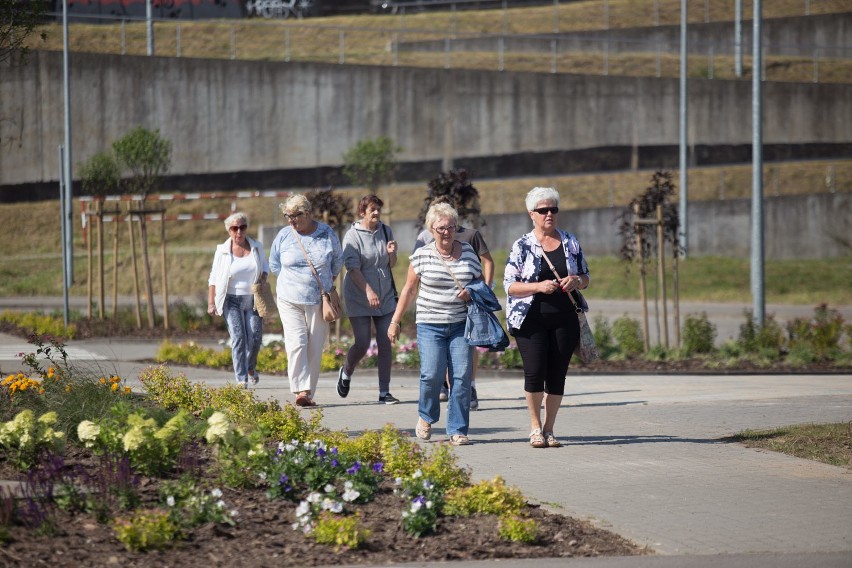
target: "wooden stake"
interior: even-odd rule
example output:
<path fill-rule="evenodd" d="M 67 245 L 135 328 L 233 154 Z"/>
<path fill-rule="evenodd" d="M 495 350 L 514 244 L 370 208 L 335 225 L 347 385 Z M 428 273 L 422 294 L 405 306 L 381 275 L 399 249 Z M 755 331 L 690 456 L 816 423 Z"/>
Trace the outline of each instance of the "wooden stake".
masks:
<path fill-rule="evenodd" d="M 133 290 L 135 302 L 135 313 L 138 330 L 142 328 L 140 301 L 140 296 L 138 282 L 138 270 L 135 246 L 135 234 L 133 226 L 133 220 L 132 203 L 128 203 L 128 210 L 129 220 L 128 225 L 130 240 L 131 255 L 133 271 Z"/>
<path fill-rule="evenodd" d="M 660 284 L 662 304 L 663 338 L 664 348 L 669 349 L 666 288 L 665 267 L 665 245 L 662 206 L 658 204 L 656 208 L 658 252 L 657 250 L 658 262 L 658 276 Z"/>
<path fill-rule="evenodd" d="M 167 266 L 165 222 L 165 209 L 163 212 L 163 218 L 161 221 L 161 263 L 163 309 L 163 324 L 164 330 L 169 330 L 169 312 L 167 274 Z"/>

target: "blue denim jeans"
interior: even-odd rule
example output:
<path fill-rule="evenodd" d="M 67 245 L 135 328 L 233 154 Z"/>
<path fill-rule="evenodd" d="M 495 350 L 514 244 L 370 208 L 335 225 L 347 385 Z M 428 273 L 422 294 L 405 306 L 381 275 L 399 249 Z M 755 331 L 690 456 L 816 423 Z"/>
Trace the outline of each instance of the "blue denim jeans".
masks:
<path fill-rule="evenodd" d="M 253 295 L 238 295 L 226 294 L 223 310 L 223 314 L 230 334 L 233 366 L 237 383 L 242 384 L 247 383 L 249 372 L 255 373 L 258 353 L 262 343 L 262 330 L 263 320 L 254 309 L 254 300 Z"/>
<path fill-rule="evenodd" d="M 450 396 L 447 406 L 447 421 L 446 432 L 448 436 L 459 434 L 468 436 L 471 380 L 473 367 L 472 348 L 464 339 L 465 321 L 449 324 L 439 324 L 417 323 L 417 342 L 421 364 L 420 391 L 418 412 L 421 418 L 430 425 L 436 423 L 440 417 L 440 390 L 445 378 L 448 374 L 452 382 Z"/>

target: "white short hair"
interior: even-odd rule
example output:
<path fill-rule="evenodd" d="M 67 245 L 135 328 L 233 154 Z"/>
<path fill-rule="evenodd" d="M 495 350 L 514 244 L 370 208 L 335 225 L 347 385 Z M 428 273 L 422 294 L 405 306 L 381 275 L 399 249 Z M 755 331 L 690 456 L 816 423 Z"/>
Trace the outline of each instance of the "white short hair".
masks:
<path fill-rule="evenodd" d="M 312 210 L 311 202 L 302 194 L 293 194 L 287 198 L 284 202 L 279 205 L 281 212 L 286 215 L 290 213 L 300 212 L 310 214 Z"/>
<path fill-rule="evenodd" d="M 525 199 L 525 204 L 528 211 L 534 210 L 537 204 L 542 201 L 554 201 L 557 207 L 559 205 L 560 199 L 559 193 L 554 188 L 540 187 L 534 187 L 527 195 Z"/>
<path fill-rule="evenodd" d="M 458 213 L 450 204 L 442 202 L 432 205 L 428 210 L 425 219 L 425 225 L 427 229 L 431 231 L 433 227 L 431 226 L 440 218 L 446 218 L 451 219 L 454 224 L 458 227 Z"/>
<path fill-rule="evenodd" d="M 235 212 L 226 218 L 224 222 L 227 231 L 232 226 L 237 225 L 244 224 L 248 225 L 248 219 L 245 213 L 241 212 Z"/>

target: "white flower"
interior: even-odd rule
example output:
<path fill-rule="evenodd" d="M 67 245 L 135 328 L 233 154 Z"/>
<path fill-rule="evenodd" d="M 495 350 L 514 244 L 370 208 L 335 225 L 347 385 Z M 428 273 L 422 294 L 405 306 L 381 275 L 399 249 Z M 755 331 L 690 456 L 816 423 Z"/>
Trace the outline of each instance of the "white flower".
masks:
<path fill-rule="evenodd" d="M 347 480 L 344 484 L 344 488 L 348 490 L 348 489 L 352 489 L 352 488 L 354 485 L 352 481 L 351 480 Z"/>
<path fill-rule="evenodd" d="M 175 505 L 175 498 L 172 496 L 168 496 L 166 502 L 169 507 L 174 507 Z"/>
<path fill-rule="evenodd" d="M 296 509 L 295 513 L 297 517 L 302 517 L 306 515 L 310 514 L 310 504 L 306 501 L 301 501 L 299 505 Z"/>
<path fill-rule="evenodd" d="M 266 472 L 259 472 L 258 475 L 261 481 L 265 481 L 267 479 L 267 475 Z"/>
<path fill-rule="evenodd" d="M 218 502 L 217 500 L 216 506 L 217 508 L 222 509 L 225 507 L 225 503 L 223 500 L 219 500 Z"/>
<path fill-rule="evenodd" d="M 426 501 L 425 505 L 427 509 L 431 509 L 432 505 L 433 505 L 432 501 Z"/>
<path fill-rule="evenodd" d="M 403 481 L 404 480 L 400 477 L 396 477 L 394 481 L 395 483 L 395 485 L 402 485 Z"/>
<path fill-rule="evenodd" d="M 334 485 L 330 484 L 327 484 L 324 488 L 325 492 L 327 493 L 331 493 L 335 491 L 335 489 Z"/>
<path fill-rule="evenodd" d="M 425 479 L 422 484 L 423 488 L 427 490 L 433 489 L 434 485 L 430 480 L 426 479 Z"/>
<path fill-rule="evenodd" d="M 312 492 L 307 496 L 306 500 L 310 503 L 318 503 L 321 501 L 322 497 L 321 493 L 316 492 Z"/>
<path fill-rule="evenodd" d="M 220 489 L 216 488 L 215 487 L 212 491 L 211 489 L 211 496 L 215 498 L 219 498 L 222 496 L 222 492 Z"/>
<path fill-rule="evenodd" d="M 423 474 L 422 470 L 418 469 L 413 473 L 412 477 L 416 479 L 419 478 L 423 476 Z"/>
<path fill-rule="evenodd" d="M 86 447 L 91 448 L 101 431 L 100 426 L 91 421 L 85 420 L 80 422 L 77 428 L 78 438 L 83 442 Z"/>
<path fill-rule="evenodd" d="M 237 509 L 232 509 L 229 514 L 233 518 L 239 516 L 239 513 Z"/>
<path fill-rule="evenodd" d="M 348 502 L 352 502 L 356 500 L 360 496 L 360 492 L 351 488 L 347 488 L 347 490 L 343 493 L 342 497 L 344 501 Z"/>
<path fill-rule="evenodd" d="M 421 502 L 419 500 L 412 502 L 411 508 L 411 512 L 413 513 L 417 513 L 422 506 Z"/>
<path fill-rule="evenodd" d="M 299 529 L 301 525 L 297 522 L 295 524 L 294 522 L 291 526 L 293 530 L 297 530 Z"/>

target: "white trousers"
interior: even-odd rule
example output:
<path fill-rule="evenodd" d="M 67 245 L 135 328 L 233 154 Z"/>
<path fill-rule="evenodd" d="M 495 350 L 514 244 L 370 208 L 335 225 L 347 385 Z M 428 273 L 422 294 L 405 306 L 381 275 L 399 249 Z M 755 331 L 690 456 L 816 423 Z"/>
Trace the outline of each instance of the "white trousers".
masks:
<path fill-rule="evenodd" d="M 310 391 L 312 399 L 315 394 L 320 372 L 322 355 L 329 332 L 329 324 L 322 318 L 322 304 L 310 305 L 293 303 L 277 298 L 277 306 L 283 326 L 285 347 L 288 361 L 288 373 L 291 391 L 295 393 Z"/>

